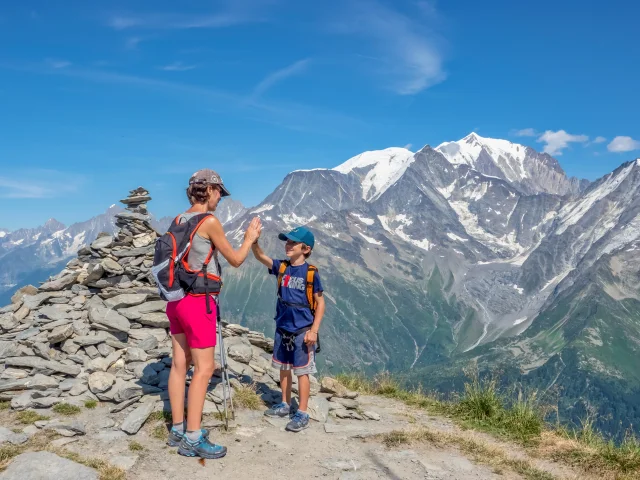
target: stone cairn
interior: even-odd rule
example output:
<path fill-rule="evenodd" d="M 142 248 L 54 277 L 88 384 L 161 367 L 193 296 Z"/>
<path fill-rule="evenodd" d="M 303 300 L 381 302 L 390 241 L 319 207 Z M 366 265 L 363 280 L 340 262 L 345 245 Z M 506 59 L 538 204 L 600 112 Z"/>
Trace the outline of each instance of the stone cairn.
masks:
<path fill-rule="evenodd" d="M 102 233 L 91 245 L 79 249 L 77 258 L 70 261 L 62 271 L 41 285 L 22 287 L 12 298 L 12 304 L 0 309 L 0 401 L 9 401 L 12 410 L 47 409 L 59 403 L 82 406 L 89 400 L 110 404 L 110 413 L 120 416 L 114 427 L 134 435 L 154 411 L 169 410 L 167 387 L 171 361 L 171 344 L 165 301 L 161 300 L 150 271 L 153 261 L 155 242 L 159 234 L 152 228 L 146 204 L 151 198 L 148 191 L 141 187 L 134 190 L 121 202 L 127 206 L 125 211 L 116 215 L 117 235 Z M 273 349 L 273 340 L 239 325 L 222 323 L 233 388 L 252 383 L 265 404 L 280 402 L 279 373 L 271 368 L 270 353 Z M 311 417 L 325 423 L 330 411 L 340 418 L 362 419 L 354 394 L 328 377 L 321 385 L 312 377 Z M 84 435 L 87 426 L 75 421 L 37 421 L 35 427 L 52 429 L 65 436 Z M 222 412 L 224 399 L 221 380 L 219 374 L 212 377 L 204 413 Z M 17 435 L 17 443 L 27 440 Z"/>

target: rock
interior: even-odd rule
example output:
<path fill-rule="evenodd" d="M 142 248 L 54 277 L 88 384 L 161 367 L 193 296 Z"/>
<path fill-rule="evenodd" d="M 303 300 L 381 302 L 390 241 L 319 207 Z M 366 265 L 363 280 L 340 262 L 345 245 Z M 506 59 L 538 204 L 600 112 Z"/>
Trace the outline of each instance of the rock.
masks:
<path fill-rule="evenodd" d="M 88 273 L 86 277 L 83 281 L 83 284 L 89 284 L 97 281 L 101 279 L 105 272 L 105 271 L 102 265 L 98 263 L 99 264 L 94 264 L 89 267 Z"/>
<path fill-rule="evenodd" d="M 329 402 L 325 399 L 321 397 L 315 397 L 311 396 L 309 400 L 307 412 L 312 420 L 322 423 L 326 423 L 329 415 Z"/>
<path fill-rule="evenodd" d="M 19 352 L 19 343 L 12 341 L 0 341 L 0 359 L 17 356 Z"/>
<path fill-rule="evenodd" d="M 242 343 L 238 343 L 240 344 L 230 345 L 227 350 L 229 357 L 237 361 L 242 363 L 247 364 L 252 360 L 253 352 L 250 345 Z"/>
<path fill-rule="evenodd" d="M 19 321 L 21 321 L 27 317 L 30 312 L 30 310 L 27 306 L 23 306 L 15 312 L 13 314 L 15 319 Z"/>
<path fill-rule="evenodd" d="M 250 330 L 247 328 L 237 324 L 230 324 L 225 327 L 225 328 L 231 332 L 236 335 L 240 335 L 249 334 Z"/>
<path fill-rule="evenodd" d="M 247 337 L 250 343 L 255 346 L 266 351 L 267 352 L 272 354 L 274 343 L 273 339 L 267 339 L 264 334 L 257 332 L 249 332 Z"/>
<path fill-rule="evenodd" d="M 138 344 L 138 348 L 143 350 L 147 352 L 156 348 L 157 348 L 158 344 L 158 339 L 153 336 L 149 336 L 144 339 Z"/>
<path fill-rule="evenodd" d="M 370 411 L 364 411 L 363 414 L 364 417 L 370 420 L 379 421 L 381 420 L 381 416 L 378 413 Z"/>
<path fill-rule="evenodd" d="M 101 419 L 97 421 L 95 426 L 100 429 L 108 429 L 112 428 L 116 425 L 116 421 L 109 417 L 102 417 Z"/>
<path fill-rule="evenodd" d="M 36 426 L 32 425 L 30 425 L 26 427 L 21 431 L 29 438 L 38 433 L 40 431 L 39 430 Z"/>
<path fill-rule="evenodd" d="M 122 294 L 105 300 L 105 305 L 109 308 L 118 309 L 135 306 L 140 304 L 144 302 L 147 298 L 147 294 Z"/>
<path fill-rule="evenodd" d="M 138 455 L 117 455 L 109 457 L 109 464 L 126 471 L 130 470 L 136 463 L 139 457 Z"/>
<path fill-rule="evenodd" d="M 33 310 L 37 308 L 44 302 L 53 296 L 53 294 L 44 292 L 33 295 L 28 295 L 23 298 L 24 305 L 28 307 L 29 309 Z"/>
<path fill-rule="evenodd" d="M 33 392 L 26 391 L 19 395 L 15 396 L 11 399 L 11 409 L 18 411 L 25 410 L 33 407 Z"/>
<path fill-rule="evenodd" d="M 78 272 L 74 272 L 63 276 L 55 280 L 47 282 L 40 286 L 40 290 L 44 292 L 56 291 L 63 290 L 72 285 L 76 280 L 79 274 Z"/>
<path fill-rule="evenodd" d="M 93 373 L 89 376 L 88 385 L 90 391 L 95 394 L 104 392 L 110 388 L 115 382 L 116 378 L 113 374 L 106 372 L 99 371 Z"/>
<path fill-rule="evenodd" d="M 98 353 L 104 357 L 105 357 L 109 355 L 115 351 L 115 348 L 106 344 L 107 343 L 102 343 L 97 346 Z"/>
<path fill-rule="evenodd" d="M 141 397 L 138 396 L 124 401 L 120 403 L 114 407 L 109 411 L 112 413 L 116 413 L 121 411 L 133 404 L 139 401 Z"/>
<path fill-rule="evenodd" d="M 337 417 L 343 419 L 348 419 L 363 420 L 363 417 L 356 412 L 351 410 L 337 410 L 334 412 Z"/>
<path fill-rule="evenodd" d="M 144 423 L 152 413 L 155 405 L 151 402 L 147 402 L 140 405 L 126 417 L 121 426 L 121 430 L 129 434 L 133 434 L 137 433 Z"/>
<path fill-rule="evenodd" d="M 24 370 L 11 368 L 6 368 L 0 376 L 0 379 L 14 380 L 21 379 L 28 377 L 28 373 Z"/>
<path fill-rule="evenodd" d="M 119 385 L 117 380 L 112 390 L 118 389 L 114 393 L 112 400 L 114 400 L 118 403 L 135 397 L 139 397 L 145 394 L 160 393 L 162 389 L 139 382 L 123 382 Z M 107 392 L 111 394 L 111 391 Z"/>
<path fill-rule="evenodd" d="M 35 374 L 34 376 L 29 378 L 30 379 L 29 388 L 35 390 L 45 390 L 55 388 L 57 388 L 59 383 L 56 379 L 49 376 L 44 375 L 40 374 Z"/>
<path fill-rule="evenodd" d="M 11 462 L 2 475 L 2 480 L 98 480 L 99 476 L 96 470 L 58 456 L 50 452 L 44 451 L 38 452 L 30 452 L 19 455 Z"/>
<path fill-rule="evenodd" d="M 89 310 L 89 318 L 91 322 L 107 329 L 108 330 L 113 330 L 117 331 L 128 332 L 130 328 L 130 324 L 128 320 L 117 312 L 100 305 L 92 305 Z"/>
<path fill-rule="evenodd" d="M 0 427 L 0 446 L 4 443 L 9 443 L 13 445 L 20 445 L 25 443 L 28 439 L 27 435 L 23 433 L 16 433 L 4 427 Z"/>
<path fill-rule="evenodd" d="M 77 353 L 80 348 L 80 345 L 79 345 L 72 340 L 70 339 L 66 339 L 62 344 L 60 348 L 61 350 L 69 355 L 73 355 L 73 354 Z"/>
<path fill-rule="evenodd" d="M 329 411 L 344 410 L 346 410 L 344 406 L 340 404 L 335 402 L 330 401 L 328 402 L 329 406 Z"/>
<path fill-rule="evenodd" d="M 142 340 L 146 338 L 150 335 L 154 336 L 158 341 L 158 342 L 162 342 L 167 339 L 167 331 L 163 328 L 143 328 L 139 329 L 131 330 L 128 333 L 129 337 L 133 338 L 137 340 Z"/>
<path fill-rule="evenodd" d="M 120 264 L 113 260 L 109 258 L 105 258 L 101 261 L 101 265 L 105 272 L 115 275 L 120 275 L 124 273 L 124 268 Z"/>
<path fill-rule="evenodd" d="M 128 249 L 124 249 L 116 251 L 114 250 L 111 254 L 118 258 L 131 257 L 136 257 L 140 256 L 145 255 L 153 252 L 153 246 L 149 246 L 145 247 Z"/>
<path fill-rule="evenodd" d="M 165 328 L 169 328 L 169 319 L 165 313 L 157 312 L 152 312 L 143 314 L 136 321 L 144 325 L 155 327 Z"/>
<path fill-rule="evenodd" d="M 166 306 L 167 302 L 160 300 L 156 301 L 146 302 L 145 303 L 132 307 L 121 309 L 117 312 L 124 316 L 130 320 L 135 320 L 137 321 L 142 318 L 142 315 L 146 313 L 157 312 L 162 312 L 166 311 Z"/>
<path fill-rule="evenodd" d="M 81 421 L 77 420 L 73 420 L 66 422 L 56 421 L 52 421 L 48 423 L 44 427 L 44 429 L 49 430 L 53 430 L 61 435 L 68 437 L 72 437 L 78 435 L 85 435 L 86 431 L 86 427 Z"/>
<path fill-rule="evenodd" d="M 99 356 L 91 360 L 87 365 L 86 370 L 90 372 L 101 371 L 106 371 L 118 361 L 122 355 L 124 351 L 115 351 L 104 358 Z"/>
<path fill-rule="evenodd" d="M 110 247 L 113 243 L 114 240 L 112 236 L 108 235 L 103 236 L 99 237 L 92 243 L 91 244 L 91 248 L 95 250 L 105 249 Z"/>
<path fill-rule="evenodd" d="M 337 397 L 344 398 L 353 397 L 353 393 L 351 392 L 345 387 L 336 380 L 330 377 L 323 377 L 321 384 L 320 392 L 330 393 Z"/>
<path fill-rule="evenodd" d="M 81 346 L 96 345 L 105 342 L 109 338 L 107 334 L 103 332 L 99 332 L 95 335 L 88 335 L 78 336 L 73 338 L 73 342 Z"/>
<path fill-rule="evenodd" d="M 309 375 L 310 385 L 310 396 L 315 396 L 319 394 L 320 392 L 321 386 L 317 379 L 314 375 Z"/>
<path fill-rule="evenodd" d="M 147 234 L 143 234 L 133 239 L 133 243 L 134 247 L 139 248 L 145 247 L 155 242 L 156 238 L 155 234 L 153 233 L 149 233 Z"/>
<path fill-rule="evenodd" d="M 34 408 L 49 408 L 56 404 L 63 402 L 63 399 L 58 397 L 42 397 L 40 398 L 33 398 L 32 403 Z"/>
<path fill-rule="evenodd" d="M 77 383 L 70 389 L 69 394 L 72 396 L 77 396 L 82 394 L 88 390 L 88 385 L 83 383 Z"/>
<path fill-rule="evenodd" d="M 135 362 L 139 361 L 144 362 L 147 360 L 148 356 L 146 352 L 142 348 L 130 347 L 127 351 L 125 358 L 126 362 Z"/>
<path fill-rule="evenodd" d="M 92 345 L 91 345 L 84 347 L 84 349 L 85 353 L 90 357 L 88 358 L 94 359 L 99 358 L 100 354 L 96 347 Z"/>
<path fill-rule="evenodd" d="M 59 372 L 74 377 L 81 373 L 80 367 L 68 365 L 53 361 L 48 361 L 35 356 L 33 357 L 13 357 L 5 359 L 5 365 L 9 366 L 26 367 L 30 367 L 45 370 L 50 370 L 54 372 Z"/>
<path fill-rule="evenodd" d="M 38 293 L 38 289 L 32 285 L 28 285 L 19 289 L 12 295 L 11 300 L 12 305 L 19 302 L 19 301 L 23 301 L 25 296 L 33 296 Z"/>
<path fill-rule="evenodd" d="M 75 378 L 73 379 L 66 379 L 61 382 L 58 386 L 59 389 L 64 392 L 69 391 L 75 386 L 80 383 L 82 381 L 76 378 Z"/>
<path fill-rule="evenodd" d="M 70 323 L 66 325 L 62 325 L 55 328 L 48 334 L 48 341 L 52 344 L 56 344 L 61 342 L 71 337 L 73 333 L 73 327 Z"/>
<path fill-rule="evenodd" d="M 207 398 L 208 398 L 217 404 L 223 404 L 225 398 L 228 399 L 234 397 L 234 392 L 233 388 L 227 390 L 226 398 L 224 392 L 224 387 L 222 383 L 219 383 L 213 390 L 207 393 Z"/>
<path fill-rule="evenodd" d="M 40 333 L 40 329 L 36 327 L 34 328 L 29 328 L 16 335 L 15 340 L 20 341 L 26 340 L 39 334 Z"/>
<path fill-rule="evenodd" d="M 333 396 L 330 401 L 337 403 L 341 405 L 345 408 L 347 409 L 354 410 L 358 408 L 360 403 L 355 400 L 337 397 Z"/>

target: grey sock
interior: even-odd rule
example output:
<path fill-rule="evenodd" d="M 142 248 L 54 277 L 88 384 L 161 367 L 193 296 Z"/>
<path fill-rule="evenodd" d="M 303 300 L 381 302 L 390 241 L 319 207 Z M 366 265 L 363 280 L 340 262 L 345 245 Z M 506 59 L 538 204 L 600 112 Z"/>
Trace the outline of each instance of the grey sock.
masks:
<path fill-rule="evenodd" d="M 172 425 L 172 429 L 179 433 L 184 433 L 185 429 L 184 421 L 179 423 L 175 423 Z"/>
<path fill-rule="evenodd" d="M 201 430 L 196 430 L 198 431 L 186 431 L 186 435 L 189 441 L 194 442 L 196 442 L 200 438 L 202 434 Z"/>

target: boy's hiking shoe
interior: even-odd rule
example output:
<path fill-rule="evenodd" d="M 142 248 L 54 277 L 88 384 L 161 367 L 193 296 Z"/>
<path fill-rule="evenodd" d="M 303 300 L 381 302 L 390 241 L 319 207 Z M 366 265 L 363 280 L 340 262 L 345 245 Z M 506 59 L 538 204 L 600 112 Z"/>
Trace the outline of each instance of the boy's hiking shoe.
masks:
<path fill-rule="evenodd" d="M 290 407 L 287 403 L 283 402 L 282 403 L 275 405 L 269 409 L 264 412 L 265 416 L 282 418 L 290 415 Z"/>
<path fill-rule="evenodd" d="M 167 446 L 175 447 L 179 445 L 184 435 L 184 432 L 181 433 L 172 428 L 169 432 L 168 437 Z M 209 431 L 205 429 L 201 429 L 202 436 L 208 438 Z"/>
<path fill-rule="evenodd" d="M 287 425 L 285 429 L 292 432 L 298 432 L 309 427 L 309 415 L 298 411 L 293 416 L 291 420 Z"/>
<path fill-rule="evenodd" d="M 211 443 L 206 435 L 201 435 L 199 439 L 194 442 L 190 441 L 186 435 L 184 435 L 179 443 L 178 454 L 189 457 L 200 457 L 206 459 L 216 459 L 224 457 L 227 452 L 227 448 L 223 446 Z"/>

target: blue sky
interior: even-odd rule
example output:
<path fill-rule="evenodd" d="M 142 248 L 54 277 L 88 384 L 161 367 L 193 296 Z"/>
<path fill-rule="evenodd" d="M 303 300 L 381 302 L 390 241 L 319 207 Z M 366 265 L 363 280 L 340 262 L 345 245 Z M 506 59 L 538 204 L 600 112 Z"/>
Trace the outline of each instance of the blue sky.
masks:
<path fill-rule="evenodd" d="M 184 188 L 191 173 L 204 166 L 219 171 L 235 198 L 250 206 L 259 203 L 294 168 L 334 167 L 360 151 L 410 145 L 413 150 L 466 136 L 470 132 L 517 141 L 554 154 L 569 174 L 594 179 L 640 154 L 640 96 L 636 85 L 640 70 L 640 43 L 634 39 L 640 6 L 632 1 L 539 1 L 533 2 L 457 0 L 448 2 L 363 0 L 308 2 L 280 0 L 156 1 L 66 2 L 32 1 L 1 3 L 0 17 L 0 226 L 11 229 L 39 225 L 52 216 L 67 224 L 94 216 L 141 184 L 155 197 L 149 208 L 158 215 L 172 215 L 186 207 Z"/>

